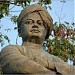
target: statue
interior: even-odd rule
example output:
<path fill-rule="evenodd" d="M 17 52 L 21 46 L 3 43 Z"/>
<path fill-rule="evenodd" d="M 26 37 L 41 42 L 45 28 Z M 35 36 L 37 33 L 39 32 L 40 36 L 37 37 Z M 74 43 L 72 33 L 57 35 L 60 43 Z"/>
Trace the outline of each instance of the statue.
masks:
<path fill-rule="evenodd" d="M 74 75 L 75 73 L 75 67 L 73 66 L 68 65 L 68 64 L 59 58 L 55 56 L 50 54 L 47 52 L 43 50 L 42 44 L 44 40 L 48 38 L 50 33 L 52 29 L 52 25 L 53 21 L 51 17 L 48 13 L 46 9 L 45 8 L 40 6 L 41 5 L 30 5 L 32 6 L 27 6 L 21 13 L 18 18 L 18 28 L 19 36 L 22 37 L 23 42 L 22 46 L 16 45 L 9 45 L 2 49 L 1 51 L 0 60 L 0 64 L 2 65 L 2 69 L 4 74 L 24 74 L 28 75 L 26 74 L 34 75 L 32 74 L 36 75 L 40 74 L 41 75 L 41 74 L 46 75 Z"/>

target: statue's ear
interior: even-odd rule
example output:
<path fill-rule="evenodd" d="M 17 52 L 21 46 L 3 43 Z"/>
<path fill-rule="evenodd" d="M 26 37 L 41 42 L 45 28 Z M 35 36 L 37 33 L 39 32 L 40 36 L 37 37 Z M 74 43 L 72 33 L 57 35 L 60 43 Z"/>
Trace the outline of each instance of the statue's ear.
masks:
<path fill-rule="evenodd" d="M 21 28 L 18 28 L 18 34 L 20 38 L 21 36 Z"/>

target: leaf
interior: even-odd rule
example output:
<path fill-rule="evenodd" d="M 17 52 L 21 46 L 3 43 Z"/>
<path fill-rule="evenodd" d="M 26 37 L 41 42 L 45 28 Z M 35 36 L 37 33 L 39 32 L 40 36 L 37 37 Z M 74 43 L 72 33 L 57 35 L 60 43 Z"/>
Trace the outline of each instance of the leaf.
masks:
<path fill-rule="evenodd" d="M 18 29 L 18 27 L 15 27 L 14 30 Z"/>
<path fill-rule="evenodd" d="M 46 5 L 47 4 L 51 4 L 51 0 L 45 0 Z"/>
<path fill-rule="evenodd" d="M 73 27 L 75 24 L 75 23 L 72 23 Z"/>
<path fill-rule="evenodd" d="M 15 16 L 12 16 L 11 21 L 13 21 L 16 25 L 17 21 L 17 16 L 13 15 Z"/>
<path fill-rule="evenodd" d="M 3 14 L 0 14 L 0 19 L 4 17 Z"/>
<path fill-rule="evenodd" d="M 50 46 L 52 52 L 54 50 L 54 46 Z"/>
<path fill-rule="evenodd" d="M 51 11 L 52 9 L 52 7 L 50 6 L 48 6 Z"/>
<path fill-rule="evenodd" d="M 1 37 L 0 39 L 0 43 L 3 41 Z"/>
<path fill-rule="evenodd" d="M 55 22 L 54 25 L 57 25 L 57 22 Z"/>
<path fill-rule="evenodd" d="M 4 42 L 1 42 L 1 48 L 4 44 Z"/>
<path fill-rule="evenodd" d="M 66 24 L 69 25 L 69 23 L 65 21 Z"/>
<path fill-rule="evenodd" d="M 9 40 L 8 36 L 6 35 L 3 37 L 7 40 Z"/>
<path fill-rule="evenodd" d="M 4 37 L 8 42 L 10 45 L 10 41 L 7 35 L 4 35 Z"/>
<path fill-rule="evenodd" d="M 31 0 L 26 0 L 30 5 Z"/>
<path fill-rule="evenodd" d="M 27 5 L 26 2 L 27 1 L 24 1 L 25 7 Z"/>

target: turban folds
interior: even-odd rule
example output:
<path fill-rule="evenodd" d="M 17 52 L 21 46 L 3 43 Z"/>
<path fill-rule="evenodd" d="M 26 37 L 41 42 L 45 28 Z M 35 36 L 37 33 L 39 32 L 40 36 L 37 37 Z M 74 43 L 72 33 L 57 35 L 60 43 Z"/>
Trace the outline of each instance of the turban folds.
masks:
<path fill-rule="evenodd" d="M 37 4 L 35 5 L 26 6 L 25 9 L 24 8 L 18 18 L 18 28 L 20 26 L 22 21 L 25 17 L 27 15 L 34 12 L 38 12 L 38 13 L 43 21 L 44 22 L 44 26 L 45 26 L 47 30 L 47 34 L 46 38 L 50 37 L 49 36 L 49 32 L 51 32 L 53 28 L 53 24 L 52 26 L 53 22 L 52 17 L 51 17 L 45 8 Z"/>

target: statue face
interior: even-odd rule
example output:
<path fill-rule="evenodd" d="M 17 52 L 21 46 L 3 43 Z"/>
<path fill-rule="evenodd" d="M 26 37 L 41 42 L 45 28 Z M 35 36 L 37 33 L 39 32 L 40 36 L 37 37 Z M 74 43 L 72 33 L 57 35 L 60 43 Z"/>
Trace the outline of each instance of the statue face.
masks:
<path fill-rule="evenodd" d="M 43 22 L 39 14 L 36 12 L 37 13 L 33 13 L 26 15 L 22 22 L 22 23 L 21 27 L 22 25 L 21 35 L 23 39 L 31 37 L 34 37 L 43 38 L 41 39 L 45 38 L 47 32 L 43 24 Z"/>

